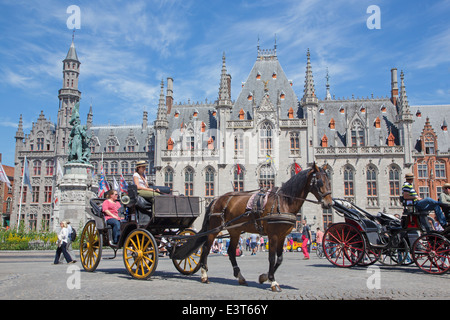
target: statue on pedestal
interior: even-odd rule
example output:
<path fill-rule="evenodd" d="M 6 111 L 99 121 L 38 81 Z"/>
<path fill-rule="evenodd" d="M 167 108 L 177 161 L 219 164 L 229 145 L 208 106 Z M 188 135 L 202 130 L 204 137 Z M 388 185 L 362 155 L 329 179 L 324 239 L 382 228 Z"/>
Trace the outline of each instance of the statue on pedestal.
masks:
<path fill-rule="evenodd" d="M 71 139 L 69 143 L 69 148 L 68 163 L 78 163 L 91 164 L 89 163 L 91 153 L 90 149 L 89 144 L 91 137 L 87 132 L 87 127 L 81 125 L 79 114 L 79 101 L 74 107 L 71 118 L 70 123 L 73 127 L 70 134 Z"/>

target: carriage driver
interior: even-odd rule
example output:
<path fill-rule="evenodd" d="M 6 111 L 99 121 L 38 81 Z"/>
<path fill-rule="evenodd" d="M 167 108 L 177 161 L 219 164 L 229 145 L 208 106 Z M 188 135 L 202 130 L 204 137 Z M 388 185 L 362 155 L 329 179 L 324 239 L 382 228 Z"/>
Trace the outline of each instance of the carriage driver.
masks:
<path fill-rule="evenodd" d="M 136 185 L 138 190 L 138 194 L 148 200 L 151 201 L 153 197 L 159 195 L 159 189 L 155 189 L 150 186 L 146 176 L 145 173 L 146 168 L 148 164 L 146 161 L 138 161 L 136 164 L 136 171 L 133 176 L 133 181 L 135 185 Z"/>
<path fill-rule="evenodd" d="M 414 175 L 412 173 L 408 173 L 404 175 L 406 181 L 403 185 L 402 189 L 403 193 L 403 198 L 406 200 L 413 200 L 416 207 L 419 211 L 427 211 L 434 210 L 439 222 L 444 229 L 447 225 L 447 222 L 439 204 L 439 202 L 433 199 L 428 197 L 424 199 L 419 197 L 413 186 L 414 179 Z"/>

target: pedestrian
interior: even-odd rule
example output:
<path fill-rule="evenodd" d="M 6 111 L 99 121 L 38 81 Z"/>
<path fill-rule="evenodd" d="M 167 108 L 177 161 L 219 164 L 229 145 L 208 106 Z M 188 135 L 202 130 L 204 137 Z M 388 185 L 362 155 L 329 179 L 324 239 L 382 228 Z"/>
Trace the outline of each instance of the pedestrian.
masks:
<path fill-rule="evenodd" d="M 294 244 L 293 237 L 291 237 L 289 238 L 290 252 L 293 252 L 294 250 Z"/>
<path fill-rule="evenodd" d="M 414 179 L 414 175 L 411 173 L 406 173 L 405 178 L 406 182 L 402 185 L 403 197 L 406 200 L 412 200 L 416 208 L 420 211 L 425 211 L 434 210 L 437 218 L 442 227 L 444 228 L 448 225 L 445 217 L 442 211 L 438 201 L 428 197 L 423 199 L 418 195 L 413 186 Z"/>
<path fill-rule="evenodd" d="M 72 260 L 75 260 L 75 256 L 72 247 L 72 235 L 73 229 L 71 225 L 70 226 L 70 221 L 65 221 L 67 226 L 68 232 L 68 237 L 66 249 L 67 252 L 70 256 Z M 63 263 L 64 257 L 64 255 L 61 255 L 59 259 L 59 263 Z"/>
<path fill-rule="evenodd" d="M 65 221 L 64 221 L 60 223 L 60 225 L 61 229 L 59 234 L 58 235 L 58 247 L 56 251 L 54 262 L 53 264 L 59 264 L 59 260 L 61 253 L 63 254 L 65 258 L 67 263 L 75 263 L 76 261 L 77 260 L 72 260 L 66 249 L 67 248 L 68 234 L 68 230 L 67 225 Z"/>
<path fill-rule="evenodd" d="M 307 247 L 309 239 L 311 239 L 311 232 L 309 227 L 306 223 L 306 221 L 304 218 L 302 221 L 303 228 L 302 231 L 302 251 L 304 255 L 304 258 L 302 259 L 306 260 L 310 259 L 310 258 Z"/>
<path fill-rule="evenodd" d="M 264 248 L 264 237 L 261 236 L 260 239 L 260 251 L 259 249 L 260 253 L 262 250 L 263 252 L 265 251 Z"/>
<path fill-rule="evenodd" d="M 321 230 L 320 227 L 317 227 L 316 232 L 316 241 L 317 247 L 322 246 L 323 238 L 324 234 Z"/>
<path fill-rule="evenodd" d="M 252 251 L 251 255 L 256 255 L 257 250 L 258 246 L 258 235 L 256 234 L 251 234 L 250 237 L 250 246 Z"/>

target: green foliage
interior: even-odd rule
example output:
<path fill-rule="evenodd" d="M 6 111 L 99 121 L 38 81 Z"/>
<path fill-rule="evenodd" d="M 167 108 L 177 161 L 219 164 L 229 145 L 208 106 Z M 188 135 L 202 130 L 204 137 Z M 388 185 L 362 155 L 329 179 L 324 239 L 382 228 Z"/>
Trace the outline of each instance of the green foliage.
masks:
<path fill-rule="evenodd" d="M 8 230 L 0 230 L 0 250 L 41 250 L 56 249 L 57 245 L 57 234 L 54 232 L 32 232 L 34 231 L 26 232 L 20 229 L 19 231 L 10 229 Z"/>

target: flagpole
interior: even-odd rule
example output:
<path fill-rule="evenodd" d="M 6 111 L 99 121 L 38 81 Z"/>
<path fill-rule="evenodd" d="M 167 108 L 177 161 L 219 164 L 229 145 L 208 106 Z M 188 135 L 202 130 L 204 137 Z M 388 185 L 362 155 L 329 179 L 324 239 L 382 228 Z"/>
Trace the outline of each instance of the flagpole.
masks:
<path fill-rule="evenodd" d="M 25 156 L 24 160 L 22 176 L 21 187 L 20 197 L 19 208 L 18 218 L 17 231 L 19 231 L 20 222 L 21 218 L 21 212 L 22 202 L 23 194 L 24 180 L 25 166 L 26 156 Z"/>

